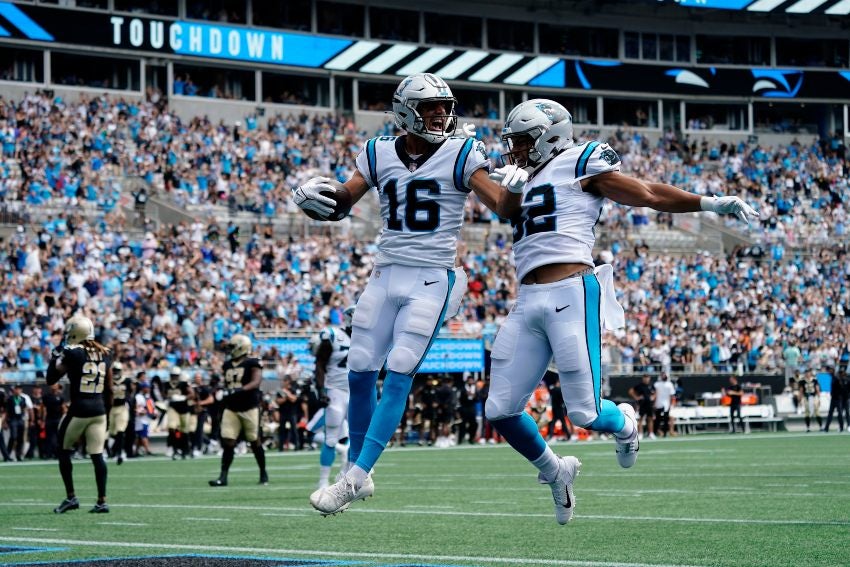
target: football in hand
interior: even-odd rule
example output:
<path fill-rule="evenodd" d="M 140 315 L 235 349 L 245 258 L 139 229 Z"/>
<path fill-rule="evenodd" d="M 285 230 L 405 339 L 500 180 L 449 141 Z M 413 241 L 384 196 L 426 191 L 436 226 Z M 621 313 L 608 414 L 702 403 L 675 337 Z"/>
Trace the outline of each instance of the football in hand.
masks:
<path fill-rule="evenodd" d="M 325 219 L 316 212 L 312 210 L 303 211 L 311 218 L 315 220 L 326 221 L 340 221 L 348 215 L 352 206 L 352 200 L 350 194 L 343 184 L 335 180 L 332 180 L 326 183 L 334 187 L 333 191 L 326 190 L 320 191 L 320 194 L 328 197 L 334 200 L 336 204 L 332 213 Z"/>

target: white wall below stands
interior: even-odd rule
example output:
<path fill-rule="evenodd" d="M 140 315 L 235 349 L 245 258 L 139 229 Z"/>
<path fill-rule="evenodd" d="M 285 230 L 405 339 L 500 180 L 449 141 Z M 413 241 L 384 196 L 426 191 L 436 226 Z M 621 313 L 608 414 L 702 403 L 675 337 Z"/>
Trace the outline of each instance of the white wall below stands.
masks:
<path fill-rule="evenodd" d="M 52 91 L 54 97 L 60 97 L 65 101 L 76 101 L 83 95 L 94 97 L 106 94 L 112 97 L 137 101 L 143 99 L 142 93 L 131 91 L 107 89 L 100 89 L 85 87 L 79 87 L 52 85 L 48 86 L 38 83 L 0 82 L 0 93 L 5 98 L 17 101 L 21 100 L 25 94 L 32 94 L 39 90 L 44 91 Z"/>

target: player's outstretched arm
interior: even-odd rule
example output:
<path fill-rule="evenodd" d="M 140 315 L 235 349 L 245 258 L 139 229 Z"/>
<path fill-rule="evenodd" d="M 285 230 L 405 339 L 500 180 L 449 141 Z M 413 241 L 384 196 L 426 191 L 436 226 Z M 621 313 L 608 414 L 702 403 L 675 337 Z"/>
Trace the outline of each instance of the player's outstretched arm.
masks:
<path fill-rule="evenodd" d="M 707 211 L 723 214 L 733 214 L 746 221 L 758 217 L 758 212 L 738 197 L 702 197 L 682 190 L 672 185 L 660 183 L 650 183 L 615 172 L 608 172 L 581 180 L 583 190 L 596 193 L 626 206 L 645 206 L 660 211 L 675 213 Z"/>
<path fill-rule="evenodd" d="M 522 193 L 528 179 L 528 173 L 511 165 L 496 169 L 491 175 L 487 173 L 486 169 L 479 169 L 469 178 L 469 186 L 484 204 L 488 208 L 502 218 L 511 218 L 520 210 Z"/>

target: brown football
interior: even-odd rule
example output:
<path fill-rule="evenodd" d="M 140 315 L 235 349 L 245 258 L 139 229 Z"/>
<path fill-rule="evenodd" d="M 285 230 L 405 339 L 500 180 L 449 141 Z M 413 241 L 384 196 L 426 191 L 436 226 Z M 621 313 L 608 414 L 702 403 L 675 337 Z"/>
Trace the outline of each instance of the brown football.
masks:
<path fill-rule="evenodd" d="M 319 193 L 330 198 L 336 202 L 333 212 L 326 218 L 311 210 L 304 211 L 309 217 L 315 220 L 326 221 L 339 221 L 348 216 L 352 205 L 352 200 L 350 194 L 343 184 L 335 180 L 332 180 L 327 183 L 333 187 L 335 191 L 324 190 Z"/>

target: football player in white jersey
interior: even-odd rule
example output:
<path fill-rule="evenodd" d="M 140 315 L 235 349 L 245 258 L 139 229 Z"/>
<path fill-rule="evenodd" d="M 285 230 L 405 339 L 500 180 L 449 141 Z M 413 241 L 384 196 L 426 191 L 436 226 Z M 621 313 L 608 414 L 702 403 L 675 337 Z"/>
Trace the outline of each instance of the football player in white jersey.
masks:
<path fill-rule="evenodd" d="M 308 428 L 322 437 L 322 445 L 320 453 L 320 465 L 319 488 L 327 487 L 331 468 L 334 462 L 339 441 L 347 436 L 346 425 L 349 397 L 348 372 L 348 361 L 352 321 L 355 309 L 353 305 L 343 311 L 343 327 L 328 326 L 311 339 L 311 350 L 316 358 L 315 375 L 315 382 L 320 398 L 320 403 L 323 407 L 317 412 Z"/>
<path fill-rule="evenodd" d="M 456 313 L 467 284 L 463 270 L 455 270 L 456 246 L 468 193 L 473 190 L 486 206 L 501 216 L 516 208 L 528 174 L 514 165 L 501 168 L 498 184 L 489 179 L 489 160 L 483 144 L 472 138 L 450 136 L 457 124 L 456 101 L 447 83 L 432 74 L 416 74 L 402 80 L 393 97 L 393 112 L 398 126 L 406 133 L 400 137 L 384 136 L 369 140 L 356 160 L 356 172 L 345 184 L 355 203 L 372 187 L 378 188 L 384 225 L 379 240 L 374 270 L 356 306 L 349 355 L 350 418 L 350 469 L 339 481 L 310 495 L 311 504 L 324 515 L 346 510 L 352 501 L 370 496 L 375 488 L 369 473 L 392 436 L 402 416 L 412 381 L 445 317 Z M 314 178 L 294 190 L 294 201 L 303 209 L 311 209 L 327 217 L 334 202 L 318 192 L 331 189 L 326 178 Z M 377 376 L 386 361 L 387 371 L 379 404 L 376 393 Z"/>
<path fill-rule="evenodd" d="M 540 470 L 539 482 L 550 485 L 554 498 L 556 520 L 563 525 L 571 519 L 575 504 L 572 485 L 581 463 L 574 457 L 558 457 L 547 445 L 532 418 L 523 409 L 554 355 L 569 419 L 576 426 L 616 436 L 616 455 L 621 466 L 627 468 L 635 464 L 638 450 L 637 426 L 633 406 L 601 399 L 601 330 L 623 327 L 625 314 L 615 298 L 610 264 L 595 269 L 592 254 L 595 241 L 594 228 L 600 216 L 605 198 L 629 206 L 645 206 L 668 212 L 710 211 L 736 215 L 746 220 L 759 214 L 737 197 L 705 198 L 666 184 L 645 182 L 619 173 L 621 159 L 607 144 L 596 142 L 574 144 L 571 116 L 563 106 L 550 100 L 536 99 L 519 104 L 508 116 L 502 135 L 509 151 L 505 159 L 531 173 L 520 206 L 512 217 L 515 261 L 520 285 L 517 302 L 499 331 L 492 348 L 491 382 L 485 415 L 512 446 Z"/>

